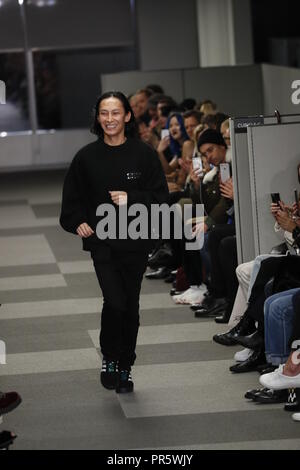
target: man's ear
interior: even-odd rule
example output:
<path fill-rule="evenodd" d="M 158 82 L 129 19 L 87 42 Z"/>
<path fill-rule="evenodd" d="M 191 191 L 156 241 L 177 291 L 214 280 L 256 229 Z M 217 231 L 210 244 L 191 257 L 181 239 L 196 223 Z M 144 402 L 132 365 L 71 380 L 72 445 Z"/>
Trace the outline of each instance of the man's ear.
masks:
<path fill-rule="evenodd" d="M 128 123 L 130 121 L 131 117 L 131 112 L 128 112 L 125 117 L 125 122 Z"/>

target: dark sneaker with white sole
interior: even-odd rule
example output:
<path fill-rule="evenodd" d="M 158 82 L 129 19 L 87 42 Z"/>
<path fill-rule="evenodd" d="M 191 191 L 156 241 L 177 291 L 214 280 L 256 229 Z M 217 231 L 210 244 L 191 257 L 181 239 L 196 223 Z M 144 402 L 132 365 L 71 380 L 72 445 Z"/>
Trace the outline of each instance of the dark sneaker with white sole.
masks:
<path fill-rule="evenodd" d="M 124 370 L 120 370 L 119 375 L 118 384 L 117 382 L 116 391 L 118 393 L 128 393 L 133 392 L 134 386 L 132 379 L 131 374 L 129 369 L 122 369 Z"/>
<path fill-rule="evenodd" d="M 100 376 L 101 384 L 107 389 L 111 390 L 115 389 L 118 381 L 118 365 L 117 361 L 109 360 L 105 358 L 103 358 L 102 365 L 102 367 Z"/>

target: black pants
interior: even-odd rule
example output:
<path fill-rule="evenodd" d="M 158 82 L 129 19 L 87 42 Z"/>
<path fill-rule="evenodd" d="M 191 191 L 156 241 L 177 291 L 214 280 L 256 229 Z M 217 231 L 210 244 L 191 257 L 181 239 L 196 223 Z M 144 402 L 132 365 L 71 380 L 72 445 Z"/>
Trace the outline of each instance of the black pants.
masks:
<path fill-rule="evenodd" d="M 121 368 L 128 368 L 133 365 L 136 358 L 135 350 L 139 325 L 139 299 L 142 280 L 147 265 L 148 253 L 111 252 L 109 261 L 101 258 L 97 257 L 97 252 L 92 252 L 91 254 L 99 284 L 103 294 L 103 306 L 101 318 L 100 343 L 101 353 L 108 359 L 118 361 Z"/>
<path fill-rule="evenodd" d="M 235 229 L 234 225 L 229 224 L 227 225 L 217 225 L 214 229 L 209 232 L 208 241 L 208 247 L 211 263 L 211 275 L 210 290 L 212 295 L 217 298 L 226 297 L 230 305 L 228 310 L 232 310 L 238 287 L 238 282 L 235 271 L 238 264 L 237 261 L 237 249 L 236 244 Z"/>

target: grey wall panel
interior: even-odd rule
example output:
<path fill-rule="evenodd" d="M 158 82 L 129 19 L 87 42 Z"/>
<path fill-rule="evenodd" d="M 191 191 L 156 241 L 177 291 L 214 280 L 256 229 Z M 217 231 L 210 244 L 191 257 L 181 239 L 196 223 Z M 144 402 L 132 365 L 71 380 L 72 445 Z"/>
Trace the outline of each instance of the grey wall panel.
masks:
<path fill-rule="evenodd" d="M 28 24 L 29 40 L 30 47 L 49 47 L 53 48 L 57 47 L 84 46 L 108 46 L 131 45 L 134 41 L 133 23 L 131 13 L 130 0 L 56 0 L 53 6 L 49 6 L 39 7 L 37 1 L 31 1 L 26 7 Z"/>
<path fill-rule="evenodd" d="M 263 87 L 264 103 L 264 114 L 272 114 L 276 108 L 283 114 L 292 114 L 300 112 L 300 104 L 293 104 L 291 97 L 294 91 L 291 86 L 294 80 L 299 80 L 299 69 L 273 65 L 263 64 L 262 67 Z"/>
<path fill-rule="evenodd" d="M 263 110 L 263 99 L 262 90 L 261 71 L 260 66 L 243 66 L 211 67 L 184 71 L 184 93 L 186 97 L 194 97 L 198 100 L 211 99 L 217 103 L 220 110 L 232 116 L 262 114 Z"/>
<path fill-rule="evenodd" d="M 33 158 L 32 143 L 32 132 L 28 132 L 20 133 L 22 132 L 12 135 L 8 135 L 5 137 L 0 137 L 0 171 L 5 168 L 9 167 L 13 168 L 19 166 L 31 166 Z"/>
<path fill-rule="evenodd" d="M 195 0 L 181 1 L 183 0 L 137 0 L 137 21 L 140 55 L 140 64 L 142 70 L 155 70 L 194 67 L 199 66 L 196 8 Z"/>
<path fill-rule="evenodd" d="M 151 83 L 156 83 L 162 86 L 167 94 L 171 96 L 178 101 L 182 100 L 184 96 L 183 91 L 182 72 L 177 70 L 172 71 L 162 71 L 142 72 L 138 71 L 126 72 L 115 74 L 107 74 L 101 76 L 102 91 L 116 90 L 120 90 L 127 95 L 133 93 L 140 88 L 142 88 Z"/>
<path fill-rule="evenodd" d="M 20 7 L 17 1 L 8 1 L 4 2 L 1 2 L 0 13 L 0 50 L 15 49 L 24 49 L 24 41 L 22 25 L 20 11 Z"/>
<path fill-rule="evenodd" d="M 251 186 L 251 177 L 250 170 L 248 141 L 247 134 L 247 128 L 245 127 L 243 132 L 238 131 L 238 126 L 243 122 L 258 121 L 259 117 L 252 118 L 235 118 L 231 120 L 230 125 L 232 152 L 232 161 L 233 175 L 235 194 L 235 211 L 236 231 L 238 254 L 238 259 L 239 263 L 246 262 L 252 260 L 256 255 L 254 239 L 254 223 L 252 209 Z M 283 123 L 287 123 L 300 122 L 300 115 L 286 115 L 281 118 Z M 276 124 L 278 120 L 274 117 L 261 117 L 261 125 Z"/>
<path fill-rule="evenodd" d="M 279 243 L 278 236 L 274 231 L 274 219 L 270 213 L 270 194 L 273 192 L 279 192 L 283 201 L 291 205 L 294 200 L 293 189 L 299 189 L 299 184 L 297 174 L 297 166 L 300 162 L 300 123 L 289 123 L 291 124 L 269 125 L 248 128 L 248 139 L 250 162 L 250 172 L 252 207 L 254 227 L 255 254 L 257 255 L 270 252 L 271 247 Z"/>

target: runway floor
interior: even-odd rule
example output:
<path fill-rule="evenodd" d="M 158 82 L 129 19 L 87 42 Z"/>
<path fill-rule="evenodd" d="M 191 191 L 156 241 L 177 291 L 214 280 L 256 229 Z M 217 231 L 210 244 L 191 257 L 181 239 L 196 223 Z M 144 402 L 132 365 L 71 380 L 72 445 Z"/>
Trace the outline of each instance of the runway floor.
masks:
<path fill-rule="evenodd" d="M 63 171 L 0 174 L 0 304 L 0 339 L 6 343 L 6 364 L 0 365 L 0 387 L 2 391 L 17 390 L 24 400 L 15 411 L 4 417 L 0 429 L 10 429 L 18 435 L 13 449 L 299 449 L 300 425 L 292 421 L 291 415 L 283 410 L 283 405 L 258 405 L 243 399 L 247 389 L 259 387 L 258 373 L 232 374 L 228 369 L 233 363 L 233 356 L 239 347 L 223 347 L 212 342 L 212 334 L 226 330 L 226 326 L 216 324 L 212 319 L 204 320 L 195 319 L 192 311 L 187 306 L 175 306 L 169 294 L 170 285 L 160 281 L 143 280 L 141 300 L 141 322 L 137 350 L 137 361 L 133 371 L 135 390 L 133 394 L 119 396 L 115 392 L 103 389 L 99 382 L 99 370 L 101 363 L 98 341 L 101 303 L 100 291 L 88 253 L 82 252 L 80 239 L 64 232 L 58 225 Z"/>

